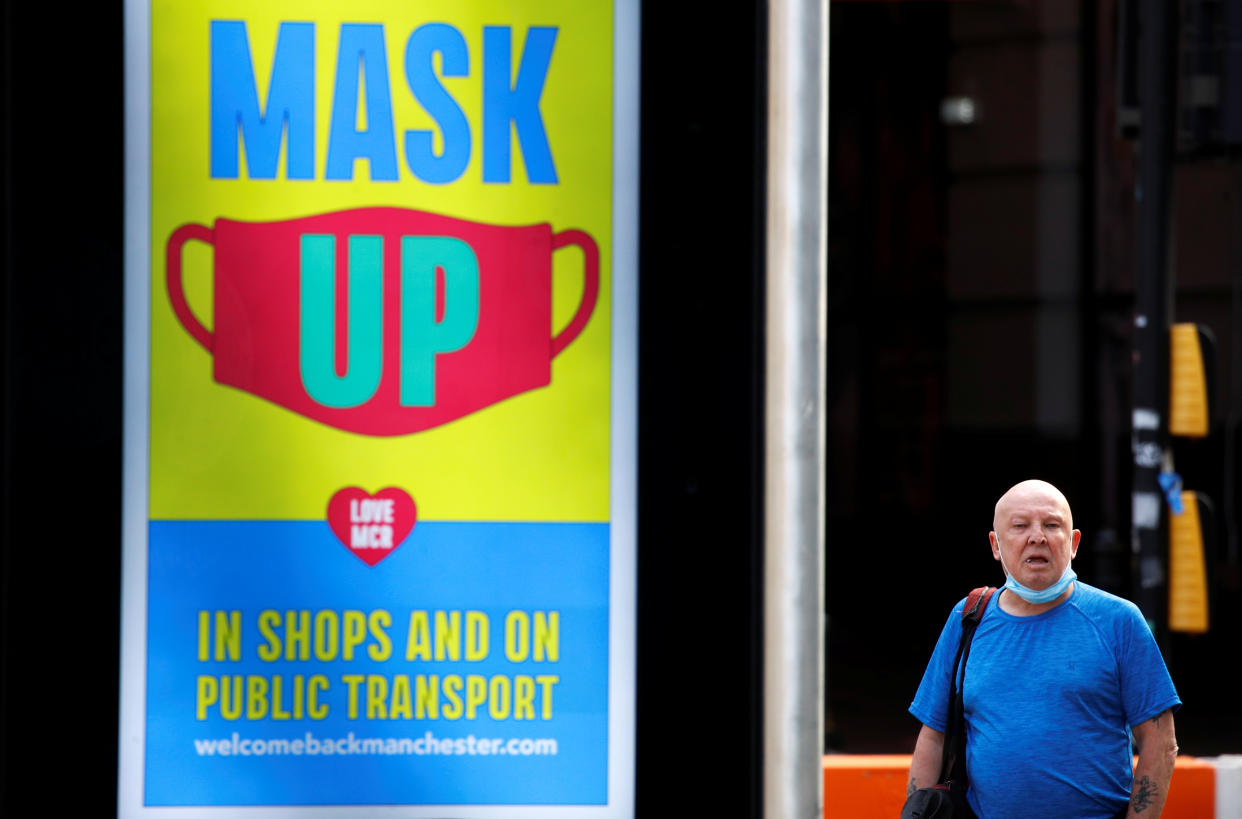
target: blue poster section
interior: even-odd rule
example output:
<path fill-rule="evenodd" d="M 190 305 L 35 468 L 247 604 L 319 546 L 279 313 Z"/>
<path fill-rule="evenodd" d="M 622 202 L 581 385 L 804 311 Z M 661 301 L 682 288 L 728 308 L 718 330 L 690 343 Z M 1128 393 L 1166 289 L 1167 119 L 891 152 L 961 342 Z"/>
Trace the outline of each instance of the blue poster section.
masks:
<path fill-rule="evenodd" d="M 150 521 L 149 528 L 148 656 L 145 803 L 152 806 L 226 805 L 473 804 L 604 804 L 607 793 L 609 526 L 604 524 L 418 522 L 407 540 L 372 567 L 339 542 L 325 521 Z"/>

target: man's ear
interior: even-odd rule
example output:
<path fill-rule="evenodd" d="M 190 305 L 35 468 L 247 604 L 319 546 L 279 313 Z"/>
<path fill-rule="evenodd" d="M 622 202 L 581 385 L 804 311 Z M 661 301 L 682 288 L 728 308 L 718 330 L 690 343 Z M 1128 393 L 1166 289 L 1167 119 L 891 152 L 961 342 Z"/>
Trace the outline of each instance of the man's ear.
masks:
<path fill-rule="evenodd" d="M 1081 531 L 1075 528 L 1072 532 L 1071 559 L 1075 559 L 1081 537 Z"/>
<path fill-rule="evenodd" d="M 994 560 L 1001 561 L 999 542 L 999 537 L 995 531 L 991 531 L 989 534 L 989 542 L 991 546 Z"/>

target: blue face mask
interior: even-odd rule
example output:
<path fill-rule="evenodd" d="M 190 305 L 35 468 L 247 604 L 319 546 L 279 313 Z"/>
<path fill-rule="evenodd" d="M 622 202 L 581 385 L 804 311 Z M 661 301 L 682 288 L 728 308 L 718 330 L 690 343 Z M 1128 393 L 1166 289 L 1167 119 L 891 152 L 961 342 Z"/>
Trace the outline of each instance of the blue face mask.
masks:
<path fill-rule="evenodd" d="M 1028 603 L 1039 604 L 1050 602 L 1056 599 L 1067 590 L 1076 579 L 1076 574 L 1068 563 L 1059 581 L 1042 590 L 1036 590 L 1028 588 L 1017 581 L 1004 563 L 1003 555 L 999 547 L 999 535 L 997 535 L 998 553 L 1002 554 L 1001 561 L 1007 575 L 1007 580 L 1002 588 L 1010 590 Z"/>

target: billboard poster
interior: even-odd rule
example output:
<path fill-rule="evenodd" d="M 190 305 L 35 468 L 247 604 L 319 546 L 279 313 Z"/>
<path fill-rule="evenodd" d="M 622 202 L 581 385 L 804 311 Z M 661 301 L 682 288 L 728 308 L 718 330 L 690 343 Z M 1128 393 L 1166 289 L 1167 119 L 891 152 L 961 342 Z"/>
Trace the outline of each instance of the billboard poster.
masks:
<path fill-rule="evenodd" d="M 613 0 L 241 1 L 132 0 L 127 6 L 126 428 L 119 813 L 123 816 L 623 816 L 632 814 L 633 746 L 637 8 Z"/>

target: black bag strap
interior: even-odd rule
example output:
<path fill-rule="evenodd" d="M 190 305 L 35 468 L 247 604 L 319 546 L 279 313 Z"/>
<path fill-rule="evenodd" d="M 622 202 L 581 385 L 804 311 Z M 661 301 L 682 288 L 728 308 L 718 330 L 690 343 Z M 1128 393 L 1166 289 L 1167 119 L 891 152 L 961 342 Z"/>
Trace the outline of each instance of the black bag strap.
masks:
<path fill-rule="evenodd" d="M 956 781 L 962 783 L 964 789 L 967 778 L 965 754 L 966 736 L 963 699 L 964 679 L 966 667 L 974 634 L 996 588 L 984 586 L 974 589 L 968 596 L 962 610 L 962 633 L 954 663 L 951 681 L 949 711 L 944 742 L 940 781 Z"/>

